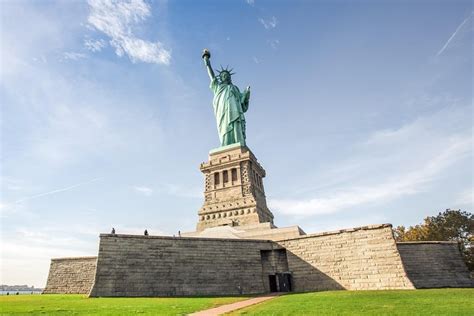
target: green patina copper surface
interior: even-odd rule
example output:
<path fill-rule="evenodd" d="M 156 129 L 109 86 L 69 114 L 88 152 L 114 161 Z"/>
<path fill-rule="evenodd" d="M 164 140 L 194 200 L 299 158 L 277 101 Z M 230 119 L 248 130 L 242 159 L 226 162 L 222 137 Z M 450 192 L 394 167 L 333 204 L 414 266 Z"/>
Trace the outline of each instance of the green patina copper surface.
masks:
<path fill-rule="evenodd" d="M 238 143 L 245 147 L 246 133 L 246 125 L 244 113 L 248 110 L 250 93 L 250 87 L 248 87 L 241 93 L 237 86 L 233 85 L 231 79 L 232 71 L 227 69 L 222 69 L 216 77 L 210 63 L 210 52 L 204 49 L 203 58 L 208 71 L 209 76 L 211 80 L 210 87 L 214 94 L 213 103 L 214 112 L 221 146 L 225 146 Z"/>

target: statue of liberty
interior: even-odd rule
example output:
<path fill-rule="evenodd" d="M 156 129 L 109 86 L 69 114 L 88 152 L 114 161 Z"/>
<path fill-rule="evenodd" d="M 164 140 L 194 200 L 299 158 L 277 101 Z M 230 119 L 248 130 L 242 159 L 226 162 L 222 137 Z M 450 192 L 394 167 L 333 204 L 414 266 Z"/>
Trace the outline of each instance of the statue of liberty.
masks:
<path fill-rule="evenodd" d="M 210 87 L 214 94 L 213 103 L 214 112 L 216 119 L 220 142 L 222 146 L 238 143 L 245 147 L 246 132 L 245 129 L 245 120 L 244 113 L 248 110 L 250 93 L 249 85 L 242 94 L 239 90 L 238 87 L 232 84 L 231 77 L 233 75 L 232 70 L 227 68 L 218 70 L 219 74 L 216 76 L 210 64 L 210 52 L 205 48 L 202 56 L 211 80 Z"/>

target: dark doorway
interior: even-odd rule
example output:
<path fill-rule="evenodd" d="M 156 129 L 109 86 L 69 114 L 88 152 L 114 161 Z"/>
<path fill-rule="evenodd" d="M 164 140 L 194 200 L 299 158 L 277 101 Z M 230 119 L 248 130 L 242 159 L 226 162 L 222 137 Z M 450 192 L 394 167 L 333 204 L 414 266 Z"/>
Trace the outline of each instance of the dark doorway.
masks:
<path fill-rule="evenodd" d="M 289 273 L 277 273 L 278 282 L 279 292 L 290 292 L 292 289 L 291 278 L 291 274 Z"/>
<path fill-rule="evenodd" d="M 277 284 L 276 275 L 269 275 L 270 292 L 276 292 L 278 291 L 277 286 Z"/>

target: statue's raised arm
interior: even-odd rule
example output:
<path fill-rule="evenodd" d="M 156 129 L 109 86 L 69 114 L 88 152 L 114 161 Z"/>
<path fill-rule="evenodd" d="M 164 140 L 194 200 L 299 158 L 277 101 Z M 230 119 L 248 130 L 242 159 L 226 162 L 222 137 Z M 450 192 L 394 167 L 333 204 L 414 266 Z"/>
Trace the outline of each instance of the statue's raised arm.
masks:
<path fill-rule="evenodd" d="M 204 49 L 203 52 L 202 57 L 206 66 L 208 73 L 209 76 L 211 80 L 215 79 L 215 75 L 211 65 L 210 62 L 210 53 L 208 49 Z"/>

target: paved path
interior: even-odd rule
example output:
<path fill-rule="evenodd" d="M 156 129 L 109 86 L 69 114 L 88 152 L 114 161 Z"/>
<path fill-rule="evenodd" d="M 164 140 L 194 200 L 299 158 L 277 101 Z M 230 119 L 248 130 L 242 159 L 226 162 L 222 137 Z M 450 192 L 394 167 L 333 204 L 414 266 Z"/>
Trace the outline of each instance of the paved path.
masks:
<path fill-rule="evenodd" d="M 189 316 L 214 316 L 221 315 L 233 311 L 262 302 L 272 299 L 280 295 L 282 293 L 273 293 L 275 294 L 270 294 L 253 298 L 247 300 L 241 301 L 235 303 L 224 305 L 214 308 L 190 314 Z"/>

